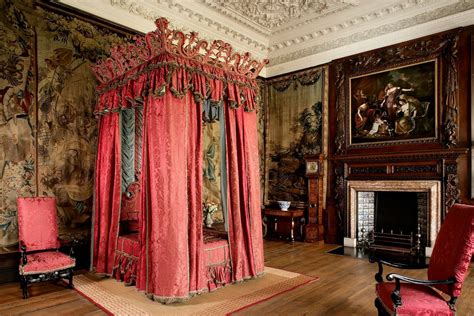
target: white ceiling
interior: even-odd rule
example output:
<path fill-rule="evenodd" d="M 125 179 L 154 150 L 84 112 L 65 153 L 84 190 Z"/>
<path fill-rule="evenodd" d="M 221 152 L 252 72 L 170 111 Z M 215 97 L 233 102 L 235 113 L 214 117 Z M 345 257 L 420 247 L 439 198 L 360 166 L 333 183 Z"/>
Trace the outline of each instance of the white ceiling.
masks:
<path fill-rule="evenodd" d="M 173 27 L 188 31 L 195 30 L 205 39 L 222 39 L 230 43 L 237 51 L 249 51 L 257 59 L 269 58 L 270 62 L 261 73 L 265 78 L 297 70 L 327 63 L 335 59 L 434 33 L 474 23 L 474 0 L 60 0 L 60 2 L 142 32 L 148 32 L 155 29 L 153 21 L 160 16 L 166 17 Z"/>

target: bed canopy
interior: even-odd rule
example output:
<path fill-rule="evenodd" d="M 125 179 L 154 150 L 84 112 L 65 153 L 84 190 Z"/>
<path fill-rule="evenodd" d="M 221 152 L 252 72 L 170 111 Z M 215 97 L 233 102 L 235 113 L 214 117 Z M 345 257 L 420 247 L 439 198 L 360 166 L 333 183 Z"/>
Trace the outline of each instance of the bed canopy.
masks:
<path fill-rule="evenodd" d="M 240 54 L 233 51 L 230 44 L 217 40 L 210 43 L 199 39 L 195 31 L 188 34 L 169 28 L 167 19 L 161 18 L 155 21 L 157 29 L 143 36 L 136 37 L 133 44 L 111 48 L 111 57 L 96 64 L 92 68 L 99 82 L 95 112 L 99 117 L 99 137 L 96 167 L 95 206 L 92 263 L 97 273 L 114 274 L 119 266 L 128 278 L 133 277 L 139 290 L 161 302 L 174 302 L 213 288 L 209 279 L 234 282 L 257 276 L 263 272 L 264 265 L 260 205 L 260 187 L 256 109 L 258 86 L 255 79 L 267 61 L 259 62 L 251 59 L 248 53 Z M 207 265 L 207 250 L 203 235 L 202 190 L 202 120 L 204 104 L 221 107 L 225 123 L 226 197 L 228 237 L 225 241 L 228 252 L 228 266 Z M 129 250 L 119 249 L 125 245 L 120 239 L 125 209 L 134 211 L 136 222 L 132 256 Z"/>

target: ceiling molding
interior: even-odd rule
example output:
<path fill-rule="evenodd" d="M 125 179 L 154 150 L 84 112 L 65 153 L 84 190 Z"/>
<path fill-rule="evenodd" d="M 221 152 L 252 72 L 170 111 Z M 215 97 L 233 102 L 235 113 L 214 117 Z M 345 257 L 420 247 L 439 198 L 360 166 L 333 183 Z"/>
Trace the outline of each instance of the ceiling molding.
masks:
<path fill-rule="evenodd" d="M 439 20 L 435 20 L 424 24 L 415 26 L 386 34 L 381 36 L 355 42 L 351 44 L 339 46 L 328 50 L 321 50 L 321 52 L 313 54 L 283 63 L 267 66 L 260 74 L 268 78 L 287 73 L 289 68 L 294 71 L 325 64 L 337 59 L 379 48 L 385 47 L 391 45 L 436 33 L 460 27 L 471 25 L 473 23 L 474 9 L 451 16 L 448 16 Z"/>
<path fill-rule="evenodd" d="M 200 0 L 206 5 L 216 10 L 227 17 L 232 18 L 265 35 L 269 36 L 297 28 L 305 24 L 313 23 L 320 18 L 331 15 L 358 4 L 358 1 L 338 0 L 325 0 L 309 1 L 301 0 L 289 1 L 279 0 L 275 1 L 261 0 Z"/>
<path fill-rule="evenodd" d="M 168 17 L 165 15 L 159 15 L 158 12 L 164 12 L 169 11 L 186 16 L 186 23 L 175 21 L 178 19 L 170 19 L 171 24 L 178 24 L 185 31 L 189 29 L 189 20 L 202 24 L 226 35 L 230 37 L 236 38 L 250 46 L 263 51 L 266 51 L 268 45 L 266 41 L 258 41 L 253 37 L 245 36 L 230 25 L 211 18 L 205 15 L 199 10 L 194 10 L 190 4 L 185 2 L 180 2 L 177 0 L 167 0 L 155 1 L 158 3 L 154 8 L 154 10 L 149 8 L 138 1 L 130 0 L 110 0 L 110 5 L 119 7 L 131 13 L 153 22 L 161 16 Z M 157 8 L 160 4 L 168 6 L 160 9 L 166 9 L 164 10 L 157 10 Z M 106 2 L 108 0 L 96 0 Z"/>
<path fill-rule="evenodd" d="M 436 20 L 461 12 L 472 9 L 474 8 L 474 1 L 457 3 L 431 11 L 422 13 L 411 17 L 399 20 L 395 22 L 378 26 L 370 29 L 355 33 L 326 42 L 322 44 L 316 44 L 313 46 L 298 50 L 288 54 L 276 56 L 274 57 L 270 55 L 270 66 L 280 64 L 325 51 L 359 42 L 372 38 L 379 38 L 384 35 L 395 32 L 432 21 Z M 420 37 L 417 33 L 415 37 Z"/>
<path fill-rule="evenodd" d="M 395 39 L 399 42 L 460 26 L 474 24 L 474 0 L 386 0 L 382 1 L 362 0 L 317 0 L 318 6 L 307 9 L 309 1 L 299 0 L 292 1 L 280 0 L 196 0 L 190 1 L 168 0 L 59 0 L 65 4 L 137 30 L 141 32 L 148 32 L 155 29 L 154 20 L 161 16 L 167 17 L 172 27 L 188 31 L 197 31 L 204 40 L 221 39 L 231 44 L 235 50 L 241 52 L 248 51 L 255 59 L 269 58 L 270 64 L 261 72 L 261 76 L 273 76 L 326 63 L 336 58 L 393 44 Z M 303 7 L 296 7 L 299 1 Z"/>
<path fill-rule="evenodd" d="M 364 12 L 360 15 L 352 16 L 348 19 L 336 19 L 335 24 L 331 19 L 329 24 L 321 26 L 317 28 L 312 27 L 310 33 L 301 34 L 302 32 L 298 32 L 300 35 L 296 37 L 294 34 L 288 34 L 287 39 L 276 42 L 279 38 L 275 37 L 269 47 L 269 51 L 277 50 L 289 45 L 290 43 L 296 44 L 321 37 L 327 37 L 331 35 L 331 33 L 340 33 L 348 28 L 360 28 L 366 25 L 373 24 L 377 21 L 385 19 L 390 15 L 394 15 L 413 8 L 415 6 L 420 6 L 428 1 L 419 1 L 407 0 L 392 5 L 388 5 L 381 8 L 377 8 L 369 11 L 364 10 Z M 292 27 L 288 27 L 285 31 L 293 31 L 297 26 L 300 29 L 307 24 L 316 22 L 312 19 L 311 19 Z"/>

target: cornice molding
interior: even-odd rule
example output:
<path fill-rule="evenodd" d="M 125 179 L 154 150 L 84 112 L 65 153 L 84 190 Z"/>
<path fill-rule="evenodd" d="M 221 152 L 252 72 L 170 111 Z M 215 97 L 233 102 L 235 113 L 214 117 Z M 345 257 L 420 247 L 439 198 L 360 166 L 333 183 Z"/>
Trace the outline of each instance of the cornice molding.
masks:
<path fill-rule="evenodd" d="M 440 8 L 433 11 L 427 12 L 388 24 L 364 31 L 359 32 L 321 44 L 312 46 L 286 54 L 270 58 L 270 66 L 281 64 L 290 61 L 295 60 L 339 47 L 348 45 L 381 36 L 417 25 L 425 23 L 461 12 L 474 9 L 474 2 L 470 1 L 464 1 L 444 7 Z"/>
<path fill-rule="evenodd" d="M 292 40 L 281 41 L 273 44 L 268 47 L 270 52 L 289 46 L 306 42 L 317 39 L 320 37 L 327 37 L 332 35 L 332 33 L 339 33 L 350 27 L 364 27 L 365 25 L 385 18 L 389 15 L 393 15 L 425 4 L 428 2 L 434 2 L 434 0 L 419 0 L 415 1 L 411 0 L 407 0 L 402 3 L 392 5 L 357 16 L 335 24 L 331 24 L 325 27 L 313 31 L 313 32 L 304 34 L 297 37 L 292 36 Z M 309 24 L 313 23 L 323 16 L 314 19 L 310 19 L 292 26 L 290 26 L 279 32 L 273 33 L 276 34 L 291 31 Z M 339 9 L 338 13 L 348 8 L 348 7 Z"/>
<path fill-rule="evenodd" d="M 333 11 L 322 14 L 310 19 L 307 19 L 303 21 L 281 28 L 278 29 L 273 32 L 272 31 L 272 35 L 276 35 L 286 33 L 290 31 L 295 30 L 304 26 L 307 25 L 311 24 L 317 21 L 327 17 L 333 14 L 337 14 L 338 13 L 346 10 L 350 8 L 351 6 L 352 5 L 348 5 L 341 7 L 333 10 Z"/>
<path fill-rule="evenodd" d="M 227 25 L 211 19 L 174 0 L 162 0 L 161 2 L 158 0 L 156 1 L 161 4 L 166 4 L 169 9 L 181 14 L 185 14 L 187 18 L 200 24 L 205 24 L 205 26 L 210 27 L 226 36 L 229 36 L 247 44 L 248 45 L 261 51 L 267 51 L 267 45 L 249 36 L 246 36 L 236 30 L 231 28 Z M 155 11 L 150 9 L 134 0 L 110 0 L 110 4 L 121 8 L 128 11 L 128 12 L 139 16 L 150 21 L 154 21 L 161 16 Z M 186 31 L 190 31 L 188 26 L 183 23 L 180 23 L 175 20 L 170 18 L 170 23 L 175 27 L 182 29 Z M 206 34 L 201 34 L 201 37 L 211 40 Z"/>
<path fill-rule="evenodd" d="M 147 20 L 154 21 L 160 17 L 158 13 L 154 10 L 146 7 L 144 5 L 132 0 L 109 0 L 111 5 L 113 6 L 117 6 L 128 11 L 128 12 L 142 17 Z"/>
<path fill-rule="evenodd" d="M 270 30 L 242 14 L 232 14 L 230 8 L 218 6 L 225 0 L 197 0 L 191 1 L 169 0 L 96 0 L 92 1 L 74 0 L 58 0 L 63 3 L 138 30 L 145 33 L 153 29 L 153 21 L 159 16 L 165 16 L 173 27 L 187 31 L 197 31 L 203 39 L 210 41 L 220 39 L 230 43 L 239 52 L 249 51 L 256 59 L 269 58 L 271 63 L 261 71 L 261 76 L 272 76 L 326 63 L 334 59 L 392 44 L 397 40 L 403 41 L 445 30 L 452 24 L 451 28 L 473 24 L 474 11 L 470 13 L 474 8 L 474 0 L 386 0 L 382 1 L 356 0 L 319 0 L 329 5 L 328 9 L 318 13 L 308 14 L 275 27 Z M 461 25 L 457 20 L 459 15 L 463 20 Z M 270 0 L 258 0 L 263 3 Z"/>

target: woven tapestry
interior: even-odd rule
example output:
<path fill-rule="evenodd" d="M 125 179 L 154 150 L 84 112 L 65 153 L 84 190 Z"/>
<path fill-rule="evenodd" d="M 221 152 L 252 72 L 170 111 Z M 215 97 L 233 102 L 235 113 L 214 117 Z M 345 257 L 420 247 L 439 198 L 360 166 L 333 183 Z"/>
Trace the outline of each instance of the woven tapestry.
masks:
<path fill-rule="evenodd" d="M 317 155 L 324 152 L 323 135 L 324 116 L 323 105 L 325 91 L 324 86 L 325 68 L 318 68 L 311 70 L 272 79 L 267 82 L 267 89 L 265 159 L 265 204 L 267 205 L 280 200 L 291 201 L 293 206 L 304 206 L 307 201 L 307 180 L 305 176 L 305 162 L 304 157 L 308 155 Z"/>
<path fill-rule="evenodd" d="M 90 227 L 97 131 L 97 122 L 92 112 L 95 101 L 95 79 L 88 66 L 107 54 L 112 44 L 127 41 L 127 37 L 68 15 L 56 13 L 28 2 L 0 0 L 0 201 L 0 252 L 16 249 L 18 239 L 16 205 L 16 197 L 35 196 L 56 196 L 60 229 L 62 234 L 80 232 L 89 233 Z"/>

